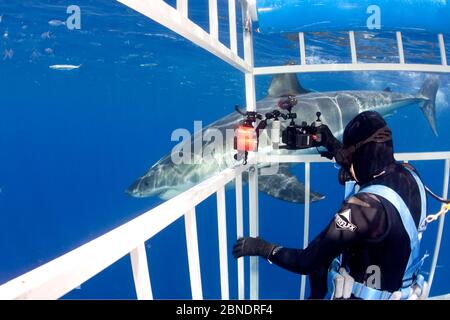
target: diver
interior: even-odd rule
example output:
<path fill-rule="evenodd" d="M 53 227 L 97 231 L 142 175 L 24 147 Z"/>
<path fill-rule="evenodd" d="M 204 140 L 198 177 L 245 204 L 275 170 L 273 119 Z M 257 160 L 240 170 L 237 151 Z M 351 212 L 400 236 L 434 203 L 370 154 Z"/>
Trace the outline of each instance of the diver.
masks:
<path fill-rule="evenodd" d="M 377 112 L 367 111 L 358 115 L 347 124 L 343 136 L 343 144 L 333 136 L 329 129 L 324 132 L 324 146 L 341 166 L 360 187 L 360 191 L 349 195 L 343 202 L 340 208 L 328 226 L 304 249 L 286 248 L 282 246 L 270 243 L 260 238 L 247 237 L 238 239 L 233 248 L 233 257 L 238 258 L 244 256 L 259 256 L 289 271 L 310 276 L 310 299 L 323 299 L 328 295 L 335 299 L 405 299 L 414 297 L 419 298 L 426 294 L 426 284 L 419 272 L 424 259 L 419 257 L 420 229 L 426 210 L 426 199 L 424 187 L 414 168 L 396 162 L 394 158 L 392 134 L 385 121 Z M 376 269 L 380 272 L 374 279 Z"/>

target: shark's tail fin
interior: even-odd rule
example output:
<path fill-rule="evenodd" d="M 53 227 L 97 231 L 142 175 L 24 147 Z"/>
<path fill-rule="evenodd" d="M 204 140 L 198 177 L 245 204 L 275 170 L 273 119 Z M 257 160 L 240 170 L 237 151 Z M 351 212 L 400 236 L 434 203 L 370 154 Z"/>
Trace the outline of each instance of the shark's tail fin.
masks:
<path fill-rule="evenodd" d="M 422 97 L 426 99 L 425 103 L 421 107 L 422 110 L 432 130 L 436 136 L 438 135 L 437 131 L 436 122 L 436 115 L 435 117 L 436 109 L 435 102 L 438 89 L 439 85 L 438 77 L 429 77 L 424 83 L 419 93 Z"/>

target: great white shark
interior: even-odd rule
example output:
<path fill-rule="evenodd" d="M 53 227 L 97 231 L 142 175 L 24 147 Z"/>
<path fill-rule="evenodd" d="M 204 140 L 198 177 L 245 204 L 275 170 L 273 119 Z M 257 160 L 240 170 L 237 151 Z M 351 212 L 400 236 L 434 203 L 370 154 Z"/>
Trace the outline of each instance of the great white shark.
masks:
<path fill-rule="evenodd" d="M 312 92 L 302 87 L 295 74 L 281 74 L 273 77 L 267 97 L 257 102 L 257 111 L 264 114 L 277 108 L 279 99 L 288 95 L 295 95 L 299 103 L 291 110 L 296 113 L 299 121 L 305 121 L 311 123 L 316 120 L 316 112 L 321 111 L 322 122 L 327 125 L 336 137 L 340 137 L 347 123 L 359 113 L 369 110 L 375 110 L 385 117 L 404 107 L 413 105 L 420 106 L 433 132 L 437 135 L 435 111 L 435 102 L 438 89 L 438 78 L 431 77 L 426 80 L 418 93 L 414 94 L 406 94 L 393 92 L 388 88 L 383 91 L 350 91 Z M 213 160 L 206 163 L 186 164 L 175 164 L 172 160 L 172 154 L 168 154 L 157 162 L 142 176 L 135 181 L 127 190 L 130 195 L 136 197 L 145 197 L 158 196 L 163 200 L 169 199 L 197 184 L 203 180 L 216 174 L 230 166 L 230 161 L 235 153 L 232 140 L 223 139 L 223 149 L 208 156 Z M 295 203 L 304 203 L 304 184 L 297 179 L 289 170 L 289 165 L 281 164 L 276 174 L 259 176 L 259 190 L 276 198 Z M 243 118 L 240 114 L 234 112 L 205 127 L 201 132 L 195 133 L 187 143 L 192 144 L 186 147 L 193 149 L 194 140 L 201 141 L 204 153 L 213 141 L 204 141 L 204 136 L 208 136 L 213 130 L 222 132 L 225 136 L 226 129 L 235 129 Z M 315 201 L 325 198 L 320 193 L 311 192 L 311 201 Z M 295 153 L 313 152 L 309 150 L 288 151 Z M 281 121 L 282 129 L 288 125 L 288 121 Z M 270 122 L 266 132 L 271 130 Z M 268 150 L 259 150 L 260 153 Z"/>

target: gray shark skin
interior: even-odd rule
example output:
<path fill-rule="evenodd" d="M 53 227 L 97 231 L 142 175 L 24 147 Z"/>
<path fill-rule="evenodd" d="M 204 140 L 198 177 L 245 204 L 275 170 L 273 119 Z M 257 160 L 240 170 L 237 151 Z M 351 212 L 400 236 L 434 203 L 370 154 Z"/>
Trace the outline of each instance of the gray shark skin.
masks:
<path fill-rule="evenodd" d="M 274 77 L 267 97 L 257 102 L 257 111 L 264 114 L 278 108 L 278 102 L 281 96 L 292 95 L 297 96 L 298 104 L 293 108 L 293 112 L 297 113 L 297 123 L 304 120 L 309 124 L 316 120 L 315 112 L 320 111 L 322 115 L 322 122 L 328 126 L 335 136 L 340 137 L 347 123 L 359 113 L 369 110 L 375 110 L 385 117 L 397 110 L 410 105 L 416 105 L 421 108 L 433 132 L 437 135 L 435 116 L 435 99 L 438 88 L 438 78 L 430 78 L 426 80 L 418 94 L 402 94 L 393 92 L 388 88 L 383 91 L 355 91 L 311 92 L 303 88 L 299 83 L 295 74 L 285 74 Z M 150 168 L 147 173 L 135 181 L 125 192 L 135 197 L 145 197 L 158 196 L 162 199 L 167 200 L 227 168 L 233 163 L 232 157 L 235 153 L 232 140 L 224 139 L 222 152 L 213 153 L 213 160 L 206 163 L 192 164 L 181 164 L 175 165 L 172 161 L 171 154 L 166 155 Z M 276 198 L 294 203 L 304 203 L 304 184 L 289 172 L 289 166 L 285 164 L 280 164 L 278 172 L 269 176 L 259 175 L 259 190 Z M 226 129 L 235 129 L 243 117 L 238 112 L 233 112 L 206 127 L 200 132 L 193 135 L 187 147 L 193 149 L 194 140 L 200 139 L 205 153 L 212 141 L 203 142 L 203 137 L 213 130 L 220 130 L 224 137 Z M 311 201 L 322 200 L 324 196 L 315 192 L 311 192 Z M 317 152 L 313 149 L 288 152 L 297 154 Z M 288 125 L 288 121 L 281 121 L 282 130 Z M 261 133 L 266 135 L 270 143 L 267 133 L 272 127 L 269 122 L 268 130 Z M 269 148 L 264 150 L 259 149 L 259 152 L 269 152 Z"/>

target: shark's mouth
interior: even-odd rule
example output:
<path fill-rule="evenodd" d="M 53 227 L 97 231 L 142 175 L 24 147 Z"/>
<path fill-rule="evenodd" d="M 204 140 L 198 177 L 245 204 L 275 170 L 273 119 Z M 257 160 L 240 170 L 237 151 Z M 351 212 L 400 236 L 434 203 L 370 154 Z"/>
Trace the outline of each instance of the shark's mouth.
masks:
<path fill-rule="evenodd" d="M 176 187 L 166 186 L 157 188 L 151 187 L 149 183 L 145 180 L 149 178 L 142 177 L 144 178 L 140 178 L 127 188 L 125 192 L 131 196 L 137 198 L 144 198 L 148 197 L 157 196 L 164 200 L 167 200 L 177 195 L 183 191 Z"/>
<path fill-rule="evenodd" d="M 149 188 L 145 185 L 144 178 L 139 178 L 128 187 L 125 192 L 130 195 L 137 198 L 150 197 L 158 194 L 153 188 Z"/>

